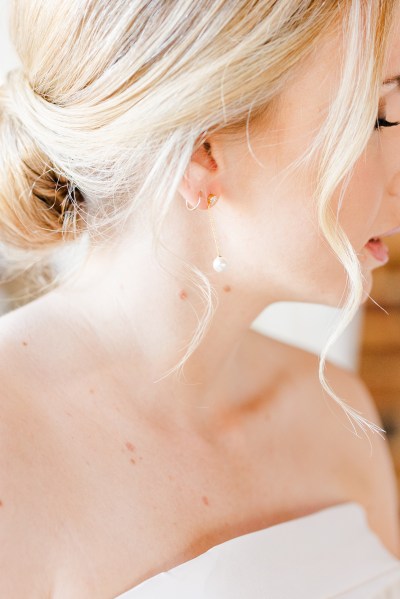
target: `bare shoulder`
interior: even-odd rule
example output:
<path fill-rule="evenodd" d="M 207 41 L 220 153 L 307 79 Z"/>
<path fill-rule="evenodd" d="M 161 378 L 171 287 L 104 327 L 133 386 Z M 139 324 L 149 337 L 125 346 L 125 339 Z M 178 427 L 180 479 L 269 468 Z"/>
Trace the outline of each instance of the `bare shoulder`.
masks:
<path fill-rule="evenodd" d="M 2 574 L 0 578 L 0 597 L 32 597 L 32 599 L 41 599 L 48 596 L 52 574 L 51 553 L 46 515 L 46 498 L 35 489 L 38 485 L 33 477 L 29 475 L 29 449 L 13 439 L 15 431 L 14 425 L 2 420 L 0 430 L 0 475 L 1 483 L 0 506 L 0 568 Z"/>
<path fill-rule="evenodd" d="M 14 315 L 8 314 L 0 318 L 0 483 L 0 567 L 0 597 L 30 597 L 39 599 L 48 596 L 48 582 L 51 578 L 51 553 L 47 551 L 46 544 L 49 538 L 49 513 L 46 495 L 45 479 L 37 469 L 37 456 L 40 451 L 37 442 L 40 437 L 40 426 L 36 412 L 29 403 L 29 378 L 27 374 L 28 369 L 19 348 L 20 340 L 13 335 L 15 328 Z M 30 475 L 33 462 L 35 465 L 35 476 Z M 43 562 L 43 551 L 49 558 Z"/>
<path fill-rule="evenodd" d="M 368 432 L 368 438 L 360 433 L 360 437 L 347 435 L 346 450 L 354 456 L 354 477 L 361 476 L 365 486 L 364 490 L 359 500 L 366 510 L 369 524 L 393 554 L 400 558 L 400 528 L 397 480 L 393 460 L 385 433 Z M 383 424 L 374 399 L 367 385 L 358 374 L 336 365 L 327 362 L 326 371 L 326 376 L 335 392 L 362 415 L 366 419 L 383 429 Z"/>
<path fill-rule="evenodd" d="M 369 525 L 393 554 L 400 558 L 400 538 L 398 492 L 396 476 L 393 461 L 386 437 L 368 430 L 365 436 L 356 425 L 357 436 L 344 411 L 328 394 L 321 385 L 318 374 L 319 356 L 311 352 L 263 335 L 254 331 L 253 342 L 258 351 L 264 353 L 264 357 L 274 355 L 275 367 L 287 372 L 294 382 L 296 393 L 296 401 L 307 402 L 308 413 L 310 417 L 310 434 L 321 436 L 320 442 L 328 444 L 336 459 L 336 466 L 344 474 L 344 483 L 349 490 L 350 496 L 365 508 Z M 366 384 L 357 373 L 327 360 L 325 367 L 325 379 L 336 394 L 369 421 L 383 428 L 383 424 L 373 397 Z"/>

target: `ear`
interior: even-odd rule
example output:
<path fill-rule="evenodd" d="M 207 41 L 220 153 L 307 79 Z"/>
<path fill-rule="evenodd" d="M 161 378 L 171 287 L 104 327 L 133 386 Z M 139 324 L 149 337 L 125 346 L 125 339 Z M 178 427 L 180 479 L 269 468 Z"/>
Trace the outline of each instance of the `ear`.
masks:
<path fill-rule="evenodd" d="M 190 161 L 180 184 L 178 190 L 185 200 L 192 206 L 196 206 L 199 200 L 200 191 L 201 193 L 200 202 L 197 209 L 205 210 L 208 208 L 207 197 L 211 192 L 216 193 L 212 188 L 218 168 L 217 164 L 212 154 L 211 144 L 206 141 L 193 153 Z"/>

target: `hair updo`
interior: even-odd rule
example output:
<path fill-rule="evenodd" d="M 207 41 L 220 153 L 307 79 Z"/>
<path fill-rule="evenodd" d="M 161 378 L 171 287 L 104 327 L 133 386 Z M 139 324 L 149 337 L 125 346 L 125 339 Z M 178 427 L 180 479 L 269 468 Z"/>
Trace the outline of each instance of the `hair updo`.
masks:
<path fill-rule="evenodd" d="M 34 93 L 20 69 L 8 73 L 6 83 L 0 90 L 0 147 L 7 148 L 8 160 L 0 162 L 0 179 L 3 184 L 1 192 L 2 199 L 1 208 L 1 241 L 20 248 L 38 249 L 56 246 L 63 240 L 73 239 L 82 226 L 79 210 L 83 200 L 82 194 L 65 176 L 45 154 L 41 147 L 37 145 L 28 128 L 29 123 L 25 123 L 19 116 L 18 109 L 23 102 L 29 110 L 25 109 L 25 118 L 30 115 L 34 118 L 35 103 Z"/>
<path fill-rule="evenodd" d="M 7 285 L 15 293 L 14 306 L 22 305 L 54 284 L 55 270 L 50 268 L 51 253 L 64 242 L 77 239 L 84 230 L 84 198 L 80 191 L 54 163 L 36 141 L 32 132 L 35 128 L 35 103 L 43 99 L 34 92 L 22 69 L 15 69 L 7 74 L 5 83 L 0 88 L 0 146 L 3 158 L 0 162 L 1 199 L 0 210 L 0 242 L 3 250 L 0 279 L 7 282 L 16 281 L 16 285 Z M 21 285 L 21 271 L 24 277 Z M 26 295 L 19 295 L 22 289 Z"/>
<path fill-rule="evenodd" d="M 348 175 L 367 144 L 376 116 L 384 58 L 396 1 L 323 0 L 119 0 L 13 0 L 10 23 L 11 37 L 21 61 L 21 68 L 10 72 L 0 92 L 0 241 L 2 245 L 4 273 L 30 268 L 37 282 L 61 246 L 84 238 L 89 240 L 89 249 L 120 234 L 123 222 L 139 223 L 141 214 L 149 215 L 156 247 L 160 248 L 162 227 L 192 154 L 210 132 L 227 135 L 245 131 L 248 124 L 267 112 L 296 69 L 329 31 L 336 29 L 343 37 L 342 78 L 336 97 L 310 151 L 296 162 L 317 158 L 319 173 L 315 196 L 321 231 L 347 272 L 350 285 L 341 321 L 322 352 L 319 373 L 322 386 L 362 426 L 367 422 L 331 391 L 324 378 L 323 368 L 327 351 L 357 313 L 363 293 L 361 266 L 351 244 L 337 224 L 329 205 L 333 193 Z M 181 367 L 200 343 L 213 315 L 215 292 L 206 274 L 182 258 L 176 271 L 202 294 L 206 308 L 186 352 L 172 372 Z M 56 280 L 51 271 L 47 281 Z"/>

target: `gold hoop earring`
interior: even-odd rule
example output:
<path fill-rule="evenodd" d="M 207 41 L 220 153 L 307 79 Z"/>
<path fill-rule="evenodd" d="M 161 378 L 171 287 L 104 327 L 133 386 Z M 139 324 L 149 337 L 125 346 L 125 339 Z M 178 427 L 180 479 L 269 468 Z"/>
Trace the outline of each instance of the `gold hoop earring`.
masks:
<path fill-rule="evenodd" d="M 225 258 L 221 256 L 215 234 L 214 225 L 214 221 L 212 216 L 210 213 L 210 208 L 214 206 L 219 201 L 219 197 L 213 194 L 209 194 L 207 198 L 207 211 L 209 215 L 211 227 L 217 251 L 217 256 L 213 262 L 213 267 L 215 271 L 220 272 L 224 271 L 227 266 L 227 262 Z"/>

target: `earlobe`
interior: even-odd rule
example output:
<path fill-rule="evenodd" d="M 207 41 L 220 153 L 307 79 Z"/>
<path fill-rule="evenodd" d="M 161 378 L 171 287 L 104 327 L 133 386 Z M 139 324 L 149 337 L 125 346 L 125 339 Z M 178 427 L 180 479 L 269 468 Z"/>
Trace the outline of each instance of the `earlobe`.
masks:
<path fill-rule="evenodd" d="M 208 208 L 207 203 L 206 196 L 203 190 L 204 188 L 204 178 L 194 176 L 193 173 L 189 174 L 187 170 L 178 187 L 178 191 L 182 196 L 185 201 L 186 206 L 189 210 L 194 209 L 204 210 Z M 187 168 L 192 170 L 192 164 Z"/>
<path fill-rule="evenodd" d="M 217 168 L 217 165 L 211 153 L 211 148 L 209 143 L 205 143 L 193 153 L 182 180 L 178 188 L 179 192 L 183 197 L 189 210 L 196 206 L 200 210 L 208 210 L 207 198 L 208 190 L 214 187 L 215 176 Z"/>

